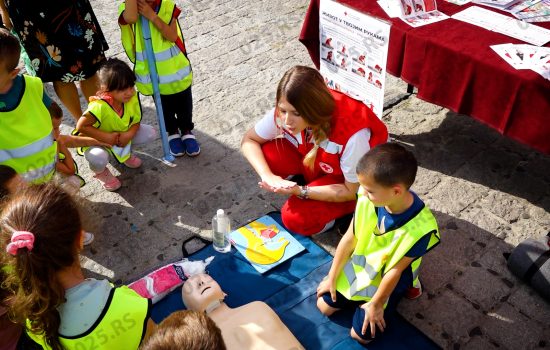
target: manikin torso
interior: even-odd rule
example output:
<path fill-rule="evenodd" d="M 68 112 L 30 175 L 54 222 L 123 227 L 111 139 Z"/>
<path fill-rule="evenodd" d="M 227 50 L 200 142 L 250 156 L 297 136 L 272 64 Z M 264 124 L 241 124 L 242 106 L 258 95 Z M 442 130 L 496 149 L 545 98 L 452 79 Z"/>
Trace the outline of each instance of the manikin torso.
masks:
<path fill-rule="evenodd" d="M 237 308 L 229 308 L 223 301 L 225 295 L 217 283 L 207 274 L 192 276 L 184 285 L 182 292 L 183 300 L 188 309 L 200 311 L 207 311 L 208 314 L 221 330 L 224 341 L 228 350 L 296 350 L 304 348 L 271 308 L 265 302 L 255 301 Z"/>

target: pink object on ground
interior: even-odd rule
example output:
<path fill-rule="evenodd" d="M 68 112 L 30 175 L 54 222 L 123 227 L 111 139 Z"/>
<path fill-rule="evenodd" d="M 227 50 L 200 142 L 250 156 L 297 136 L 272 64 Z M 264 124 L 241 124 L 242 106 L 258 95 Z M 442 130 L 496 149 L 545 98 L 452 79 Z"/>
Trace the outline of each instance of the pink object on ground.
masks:
<path fill-rule="evenodd" d="M 124 162 L 124 165 L 128 167 L 129 168 L 139 168 L 142 164 L 142 160 L 133 154 L 131 154 L 130 158 Z"/>
<path fill-rule="evenodd" d="M 207 265 L 212 261 L 214 257 L 210 257 L 203 261 L 189 261 L 186 259 L 166 265 L 152 272 L 127 286 L 137 292 L 140 296 L 151 299 L 153 303 L 156 303 L 169 293 L 184 283 L 189 276 L 200 273 L 204 273 Z"/>
<path fill-rule="evenodd" d="M 102 183 L 104 188 L 109 191 L 114 191 L 120 188 L 121 187 L 121 183 L 119 179 L 113 175 L 107 167 L 103 172 L 96 174 L 93 176 L 97 179 Z"/>

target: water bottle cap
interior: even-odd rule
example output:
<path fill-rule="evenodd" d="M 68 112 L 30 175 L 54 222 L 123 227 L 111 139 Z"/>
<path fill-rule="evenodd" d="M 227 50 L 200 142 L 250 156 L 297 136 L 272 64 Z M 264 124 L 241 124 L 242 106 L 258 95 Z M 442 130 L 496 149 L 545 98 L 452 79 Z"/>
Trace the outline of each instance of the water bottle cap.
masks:
<path fill-rule="evenodd" d="M 218 209 L 216 213 L 218 215 L 216 216 L 220 216 L 224 215 L 224 210 L 222 209 Z"/>

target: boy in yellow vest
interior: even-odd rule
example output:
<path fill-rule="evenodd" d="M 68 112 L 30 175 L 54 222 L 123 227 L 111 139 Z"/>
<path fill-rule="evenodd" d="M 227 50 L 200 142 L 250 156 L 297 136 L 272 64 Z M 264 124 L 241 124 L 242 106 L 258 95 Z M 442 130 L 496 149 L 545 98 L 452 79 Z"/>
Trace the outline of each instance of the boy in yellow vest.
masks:
<path fill-rule="evenodd" d="M 140 15 L 148 19 L 154 56 L 158 75 L 161 101 L 171 154 L 177 157 L 185 155 L 196 156 L 200 153 L 200 147 L 192 131 L 194 127 L 192 120 L 192 95 L 191 91 L 192 77 L 192 69 L 188 59 L 182 34 L 178 21 L 178 17 L 181 11 L 172 0 L 126 0 L 119 7 L 119 23 L 121 30 L 121 36 L 123 47 L 131 62 L 135 64 L 134 69 L 138 91 L 145 95 L 153 95 L 153 89 L 146 54 Z"/>
<path fill-rule="evenodd" d="M 356 169 L 360 185 L 356 209 L 352 223 L 338 244 L 332 265 L 327 278 L 321 282 L 317 290 L 317 305 L 321 312 L 328 316 L 341 309 L 348 308 L 356 308 L 353 320 L 350 336 L 365 345 L 382 332 L 392 323 L 398 301 L 408 292 L 415 291 L 409 298 L 419 297 L 421 293 L 418 275 L 421 258 L 424 254 L 438 244 L 440 239 L 436 221 L 430 210 L 410 188 L 416 178 L 417 162 L 413 154 L 398 144 L 386 143 L 374 147 L 361 158 Z"/>
<path fill-rule="evenodd" d="M 57 153 L 52 130 L 51 115 L 61 116 L 62 112 L 58 105 L 54 102 L 44 93 L 42 81 L 38 78 L 19 74 L 21 69 L 17 68 L 21 51 L 19 41 L 5 29 L 0 29 L 0 164 L 6 165 L 14 169 L 26 182 L 41 183 L 50 180 L 55 170 L 56 158 Z"/>

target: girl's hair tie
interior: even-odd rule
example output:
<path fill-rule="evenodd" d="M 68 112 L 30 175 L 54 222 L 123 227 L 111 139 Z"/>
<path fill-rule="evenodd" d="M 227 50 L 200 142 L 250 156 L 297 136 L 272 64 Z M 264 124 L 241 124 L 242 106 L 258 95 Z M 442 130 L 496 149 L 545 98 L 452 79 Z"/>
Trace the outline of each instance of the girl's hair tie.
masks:
<path fill-rule="evenodd" d="M 7 244 L 6 250 L 10 255 L 16 256 L 18 249 L 23 248 L 27 248 L 29 252 L 33 250 L 34 242 L 35 237 L 34 237 L 33 233 L 26 231 L 15 231 L 12 235 L 11 239 L 11 243 Z"/>

